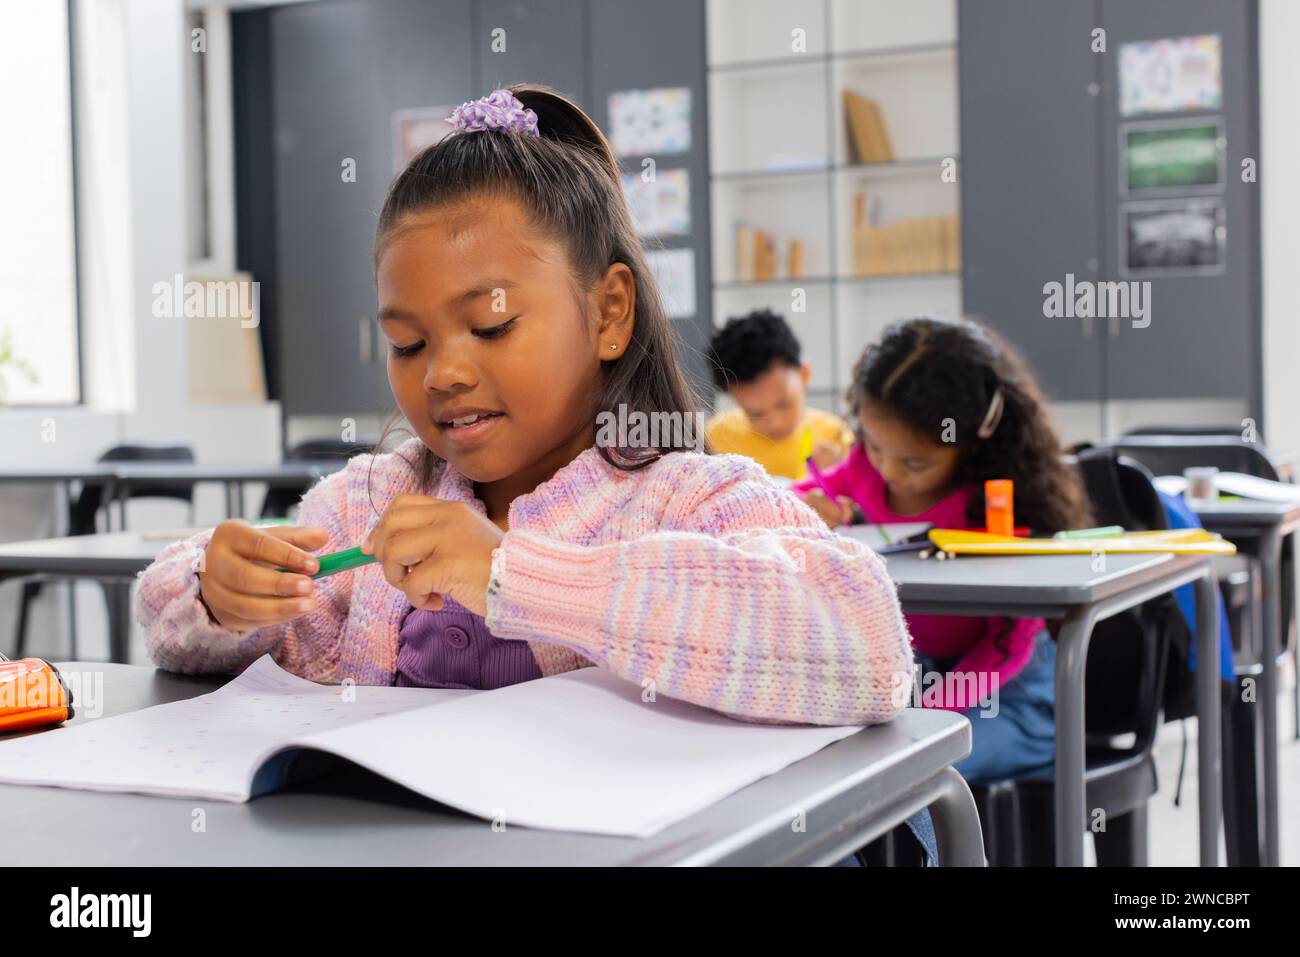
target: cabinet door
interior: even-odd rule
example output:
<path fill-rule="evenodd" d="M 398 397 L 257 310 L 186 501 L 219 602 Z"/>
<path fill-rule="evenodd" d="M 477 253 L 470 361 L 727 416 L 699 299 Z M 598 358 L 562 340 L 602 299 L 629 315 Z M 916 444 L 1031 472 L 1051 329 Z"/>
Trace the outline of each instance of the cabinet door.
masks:
<path fill-rule="evenodd" d="M 694 255 L 694 315 L 673 321 L 685 344 L 680 353 L 687 373 L 706 396 L 712 391 L 703 355 L 711 330 L 711 290 L 708 132 L 705 33 L 705 5 L 695 0 L 661 0 L 652 4 L 636 0 L 606 0 L 590 4 L 590 29 L 591 115 L 609 136 L 608 99 L 611 93 L 639 89 L 689 87 L 691 100 L 690 149 L 684 153 L 655 155 L 656 170 L 685 169 L 689 178 L 690 235 L 648 240 L 648 248 L 691 249 Z M 622 156 L 624 172 L 641 173 L 643 156 Z"/>
<path fill-rule="evenodd" d="M 384 344 L 374 322 L 376 302 L 371 258 L 375 221 L 394 170 L 392 116 L 394 109 L 451 104 L 471 97 L 469 0 L 391 0 L 382 4 L 346 0 L 280 7 L 272 13 L 270 46 L 274 78 L 275 172 L 281 391 L 286 414 L 370 415 L 393 407 L 386 379 Z M 355 160 L 356 182 L 344 181 L 342 163 Z"/>
<path fill-rule="evenodd" d="M 1223 398 L 1253 400 L 1259 351 L 1258 248 L 1259 236 L 1258 184 L 1241 182 L 1241 160 L 1259 157 L 1256 104 L 1257 85 L 1253 65 L 1257 49 L 1253 2 L 1224 3 L 1213 0 L 1102 0 L 1102 22 L 1108 34 L 1102 115 L 1102 191 L 1104 266 L 1108 279 L 1150 282 L 1149 326 L 1137 329 L 1128 318 L 1107 323 L 1107 393 L 1112 399 Z M 1176 210 L 1189 202 L 1195 189 L 1167 189 L 1159 199 L 1124 191 L 1121 171 L 1126 129 L 1162 128 L 1209 119 L 1219 120 L 1226 143 L 1222 187 L 1211 191 L 1205 200 L 1222 205 L 1223 266 L 1199 273 L 1183 269 L 1180 274 L 1123 272 L 1128 218 L 1155 210 Z M 1121 115 L 1119 81 L 1121 46 L 1133 41 L 1218 34 L 1222 61 L 1222 108 L 1127 116 Z"/>
<path fill-rule="evenodd" d="M 481 0 L 476 4 L 473 42 L 477 64 L 477 96 L 482 96 L 497 88 L 520 82 L 532 82 L 550 85 L 587 108 L 586 0 Z M 496 30 L 504 31 L 498 40 Z"/>
<path fill-rule="evenodd" d="M 959 5 L 959 27 L 963 296 L 966 313 L 999 330 L 1027 356 L 1050 398 L 1065 400 L 1095 400 L 1101 396 L 1100 328 L 1095 320 L 1045 317 L 1045 284 L 1097 278 L 1100 262 L 1098 183 L 1098 81 L 1102 60 L 1090 50 L 1090 33 L 1095 25 L 1095 5 L 1077 0 L 983 0 Z"/>

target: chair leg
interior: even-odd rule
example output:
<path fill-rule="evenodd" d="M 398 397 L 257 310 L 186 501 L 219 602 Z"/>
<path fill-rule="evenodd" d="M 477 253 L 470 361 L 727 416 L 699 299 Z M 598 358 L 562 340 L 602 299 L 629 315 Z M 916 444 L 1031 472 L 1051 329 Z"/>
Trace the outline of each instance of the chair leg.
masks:
<path fill-rule="evenodd" d="M 1041 793 L 1029 794 L 1023 791 L 1017 794 L 1017 804 L 1014 812 L 1018 821 L 1017 866 L 1052 867 L 1056 865 L 1055 846 L 1055 812 L 1054 793 L 1052 789 L 1044 789 Z"/>
<path fill-rule="evenodd" d="M 1146 867 L 1149 860 L 1148 809 L 1147 802 L 1143 802 L 1140 806 L 1122 815 L 1111 817 L 1107 822 L 1107 830 L 1094 833 L 1094 842 L 1098 866 Z"/>
<path fill-rule="evenodd" d="M 1223 714 L 1224 733 L 1222 755 L 1224 824 L 1226 861 L 1229 866 L 1260 867 L 1259 789 L 1258 784 L 1259 766 L 1256 755 L 1259 738 L 1256 705 L 1243 703 L 1235 692 L 1239 685 L 1235 682 L 1225 702 Z"/>

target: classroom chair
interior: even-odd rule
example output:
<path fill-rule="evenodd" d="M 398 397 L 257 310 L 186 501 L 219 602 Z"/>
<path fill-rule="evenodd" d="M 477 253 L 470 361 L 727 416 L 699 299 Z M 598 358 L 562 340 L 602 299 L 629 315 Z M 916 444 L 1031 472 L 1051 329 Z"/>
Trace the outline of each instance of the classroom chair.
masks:
<path fill-rule="evenodd" d="M 98 457 L 97 463 L 178 462 L 192 463 L 196 460 L 192 446 L 182 442 L 138 442 L 112 446 Z M 104 484 L 87 482 L 68 508 L 68 536 L 88 535 L 97 533 L 97 516 L 101 508 L 107 509 L 111 504 L 105 501 L 106 488 Z M 15 637 L 15 657 L 24 657 L 30 605 L 39 595 L 44 585 L 59 579 L 58 575 L 40 575 L 23 580 Z M 194 522 L 193 486 L 140 485 L 129 489 L 120 504 L 121 527 L 125 529 L 125 499 L 172 499 L 185 502 L 189 508 L 189 522 Z M 116 581 L 100 581 L 110 610 L 116 602 L 129 601 L 129 586 Z M 77 658 L 75 606 L 70 613 L 70 657 Z"/>
<path fill-rule="evenodd" d="M 1176 641 L 1187 643 L 1186 627 L 1174 597 L 1166 594 L 1097 624 L 1091 637 L 1085 672 L 1085 775 L 1086 801 L 1098 865 L 1146 866 L 1148 859 L 1148 802 L 1158 789 L 1153 747 L 1160 724 L 1171 645 Z M 990 865 L 997 866 L 1052 866 L 1055 862 L 1054 831 L 1054 782 L 1048 774 L 972 785 L 983 828 Z M 1078 451 L 1079 464 L 1098 524 L 1120 524 L 1133 529 L 1160 529 L 1168 524 L 1149 474 L 1139 464 L 1103 448 Z"/>
<path fill-rule="evenodd" d="M 1114 446 L 1144 464 L 1156 474 L 1181 474 L 1186 467 L 1212 466 L 1224 471 L 1235 471 L 1273 481 L 1282 481 L 1281 470 L 1262 442 L 1248 443 L 1241 441 L 1239 428 L 1229 437 L 1207 433 L 1197 435 L 1170 433 L 1144 433 L 1136 443 L 1125 443 L 1122 437 Z M 1300 648 L 1297 644 L 1295 617 L 1295 546 L 1293 537 L 1288 537 L 1282 547 L 1280 611 L 1285 630 L 1282 636 L 1279 662 L 1288 654 L 1300 667 Z M 1300 682 L 1296 683 L 1293 705 L 1296 718 L 1296 736 L 1300 739 Z M 1224 440 L 1235 436 L 1236 442 Z"/>
<path fill-rule="evenodd" d="M 291 448 L 285 458 L 286 462 L 317 462 L 334 460 L 344 462 L 356 455 L 373 451 L 375 442 L 352 442 L 330 439 L 315 439 L 300 443 Z M 260 512 L 260 519 L 286 518 L 290 509 L 298 503 L 311 486 L 307 484 L 300 487 L 268 487 Z"/>

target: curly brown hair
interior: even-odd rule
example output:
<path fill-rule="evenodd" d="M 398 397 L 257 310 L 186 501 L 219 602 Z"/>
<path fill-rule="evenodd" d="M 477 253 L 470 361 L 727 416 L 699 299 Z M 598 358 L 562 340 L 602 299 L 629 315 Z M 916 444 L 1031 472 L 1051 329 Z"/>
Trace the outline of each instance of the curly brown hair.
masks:
<path fill-rule="evenodd" d="M 1048 417 L 1042 394 L 1024 358 L 991 329 L 973 321 L 918 317 L 893 322 L 856 362 L 846 397 L 859 431 L 861 411 L 866 403 L 877 405 L 937 445 L 958 444 L 959 456 L 954 482 L 971 490 L 967 519 L 974 527 L 984 525 L 984 480 L 1012 479 L 1016 523 L 1030 526 L 1037 535 L 1090 525 L 1091 511 L 1078 470 L 1064 460 L 1059 439 Z M 980 426 L 995 421 L 990 435 L 980 437 Z M 998 418 L 995 397 L 1000 389 L 1002 409 Z"/>

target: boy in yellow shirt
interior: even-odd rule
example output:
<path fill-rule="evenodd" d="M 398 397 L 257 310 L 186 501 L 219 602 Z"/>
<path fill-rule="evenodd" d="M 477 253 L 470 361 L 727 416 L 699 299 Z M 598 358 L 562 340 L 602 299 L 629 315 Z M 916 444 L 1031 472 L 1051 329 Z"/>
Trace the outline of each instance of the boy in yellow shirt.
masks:
<path fill-rule="evenodd" d="M 828 467 L 842 458 L 856 439 L 843 420 L 827 412 L 807 407 L 804 400 L 811 367 L 801 362 L 799 344 L 788 324 L 771 310 L 758 310 L 731 320 L 711 338 L 711 363 L 715 385 L 734 399 L 738 407 L 714 416 L 705 428 L 713 452 L 741 454 L 753 458 L 774 475 L 796 480 L 806 475 L 806 459 L 811 456 L 820 468 Z"/>

